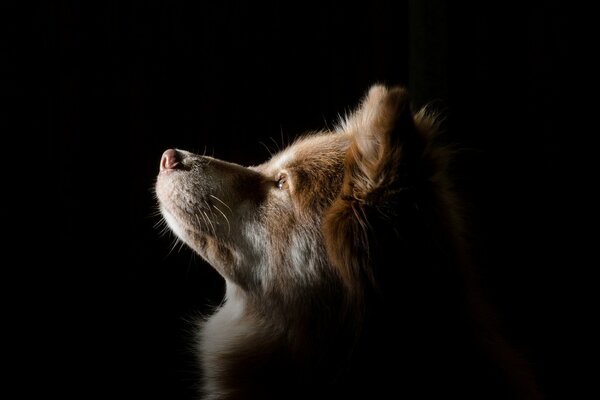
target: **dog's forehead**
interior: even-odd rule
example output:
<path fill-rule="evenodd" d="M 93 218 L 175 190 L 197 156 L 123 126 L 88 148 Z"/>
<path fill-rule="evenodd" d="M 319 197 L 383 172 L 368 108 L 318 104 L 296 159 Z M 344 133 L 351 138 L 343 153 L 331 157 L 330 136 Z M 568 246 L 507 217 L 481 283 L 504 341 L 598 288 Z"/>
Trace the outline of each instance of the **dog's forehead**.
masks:
<path fill-rule="evenodd" d="M 305 163 L 308 161 L 318 159 L 330 159 L 344 154 L 349 144 L 350 139 L 349 135 L 342 133 L 321 132 L 304 136 L 298 139 L 291 145 L 276 154 L 268 161 L 263 165 L 265 172 L 278 171 Z"/>

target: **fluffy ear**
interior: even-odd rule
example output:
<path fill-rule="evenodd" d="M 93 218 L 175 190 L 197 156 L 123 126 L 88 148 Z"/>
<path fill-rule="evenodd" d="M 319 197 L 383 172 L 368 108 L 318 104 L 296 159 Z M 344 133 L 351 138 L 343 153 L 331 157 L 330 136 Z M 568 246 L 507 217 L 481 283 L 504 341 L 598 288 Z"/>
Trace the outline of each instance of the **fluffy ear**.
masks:
<path fill-rule="evenodd" d="M 353 134 L 353 140 L 347 154 L 345 169 L 345 176 L 344 195 L 360 201 L 366 201 L 380 189 L 396 182 L 399 178 L 398 173 L 409 174 L 405 167 L 401 172 L 398 167 L 400 163 L 409 168 L 413 160 L 408 157 L 420 153 L 416 148 L 419 144 L 419 136 L 416 131 L 408 93 L 404 88 L 396 87 L 389 89 L 381 85 L 373 85 L 355 113 L 342 122 L 342 130 Z"/>
<path fill-rule="evenodd" d="M 342 279 L 351 291 L 358 291 L 358 286 L 363 280 L 360 275 L 365 273 L 370 280 L 374 280 L 371 270 L 367 268 L 369 243 L 369 221 L 365 216 L 373 210 L 388 206 L 387 202 L 405 186 L 409 186 L 416 159 L 423 151 L 420 136 L 416 130 L 407 91 L 399 87 L 389 88 L 379 85 L 371 87 L 356 111 L 342 122 L 340 128 L 351 135 L 353 139 L 346 155 L 344 182 L 341 191 L 324 218 L 323 230 L 328 252 Z"/>

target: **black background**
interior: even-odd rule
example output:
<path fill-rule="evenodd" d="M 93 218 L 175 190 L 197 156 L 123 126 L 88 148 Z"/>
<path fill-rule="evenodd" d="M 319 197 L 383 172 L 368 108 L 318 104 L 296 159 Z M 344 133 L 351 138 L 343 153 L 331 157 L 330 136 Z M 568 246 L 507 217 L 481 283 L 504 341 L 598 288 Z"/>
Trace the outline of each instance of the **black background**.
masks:
<path fill-rule="evenodd" d="M 354 106 L 373 82 L 409 86 L 416 106 L 431 103 L 445 114 L 446 139 L 464 148 L 456 168 L 458 185 L 468 209 L 476 253 L 488 299 L 496 307 L 504 332 L 531 361 L 547 399 L 562 397 L 567 351 L 562 334 L 569 313 L 559 294 L 568 291 L 562 269 L 570 264 L 568 194 L 559 188 L 569 179 L 565 167 L 567 118 L 562 105 L 568 85 L 566 67 L 571 51 L 566 32 L 569 10 L 558 1 L 513 6 L 452 4 L 446 1 L 414 2 L 373 1 L 359 5 L 342 2 L 218 2 L 116 1 L 94 2 L 63 1 L 35 6 L 7 19 L 5 26 L 17 37 L 17 46 L 5 46 L 5 77 L 24 75 L 24 79 L 5 79 L 6 116 L 17 117 L 11 134 L 50 158 L 43 163 L 19 149 L 18 164 L 33 167 L 21 184 L 45 195 L 20 199 L 36 223 L 22 224 L 15 236 L 33 236 L 38 245 L 28 245 L 10 264 L 23 288 L 13 300 L 20 323 L 11 331 L 27 341 L 22 347 L 36 349 L 31 357 L 21 357 L 17 371 L 30 378 L 39 372 L 46 380 L 27 379 L 18 389 L 24 394 L 38 389 L 76 398 L 190 399 L 194 377 L 189 348 L 189 320 L 219 302 L 223 284 L 213 270 L 159 229 L 153 187 L 161 153 L 172 146 L 204 153 L 245 165 L 261 163 L 273 151 L 305 131 L 325 128 Z M 47 257 L 42 245 L 51 243 L 53 257 Z M 10 218 L 11 209 L 3 206 L 3 217 Z M 42 260 L 20 269 L 41 254 Z"/>

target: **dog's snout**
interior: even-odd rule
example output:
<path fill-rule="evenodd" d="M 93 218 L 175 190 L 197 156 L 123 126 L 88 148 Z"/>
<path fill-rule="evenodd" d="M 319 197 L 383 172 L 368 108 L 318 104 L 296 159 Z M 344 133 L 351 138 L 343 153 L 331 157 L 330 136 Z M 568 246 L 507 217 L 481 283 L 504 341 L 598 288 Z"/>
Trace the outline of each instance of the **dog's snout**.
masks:
<path fill-rule="evenodd" d="M 160 171 L 163 171 L 175 169 L 179 166 L 181 161 L 181 157 L 179 153 L 174 149 L 167 149 L 162 155 L 160 163 Z"/>

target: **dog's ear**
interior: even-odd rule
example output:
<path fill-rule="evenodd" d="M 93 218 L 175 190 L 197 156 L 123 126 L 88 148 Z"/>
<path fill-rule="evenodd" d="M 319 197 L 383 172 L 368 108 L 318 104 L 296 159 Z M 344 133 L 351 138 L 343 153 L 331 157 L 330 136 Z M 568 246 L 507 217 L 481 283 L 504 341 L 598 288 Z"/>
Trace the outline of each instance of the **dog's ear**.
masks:
<path fill-rule="evenodd" d="M 345 179 L 343 191 L 345 195 L 360 201 L 367 201 L 383 189 L 395 183 L 401 178 L 398 174 L 409 175 L 414 160 L 408 158 L 420 153 L 419 147 L 422 142 L 416 130 L 408 94 L 404 88 L 398 87 L 389 88 L 379 85 L 372 86 L 356 111 L 342 123 L 342 129 L 352 135 L 353 139 L 345 160 Z M 404 168 L 398 168 L 402 162 Z"/>
<path fill-rule="evenodd" d="M 359 274 L 367 274 L 369 279 L 374 280 L 371 270 L 364 268 L 368 261 L 370 219 L 366 217 L 370 211 L 387 207 L 391 199 L 406 186 L 410 186 L 418 162 L 417 158 L 422 154 L 423 139 L 417 131 L 407 91 L 400 87 L 387 88 L 378 84 L 371 87 L 355 112 L 340 123 L 340 129 L 353 137 L 345 159 L 343 184 L 339 195 L 325 215 L 323 229 L 327 250 L 342 279 L 351 290 L 359 289 L 354 286 L 363 280 Z"/>

